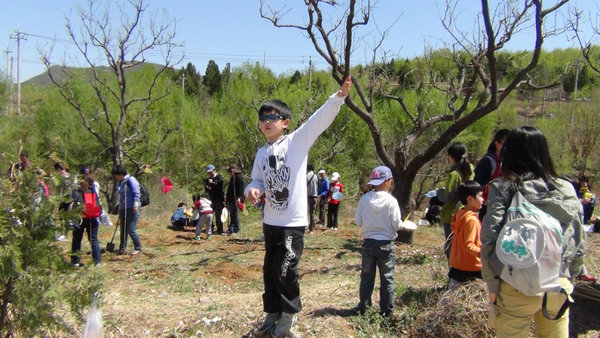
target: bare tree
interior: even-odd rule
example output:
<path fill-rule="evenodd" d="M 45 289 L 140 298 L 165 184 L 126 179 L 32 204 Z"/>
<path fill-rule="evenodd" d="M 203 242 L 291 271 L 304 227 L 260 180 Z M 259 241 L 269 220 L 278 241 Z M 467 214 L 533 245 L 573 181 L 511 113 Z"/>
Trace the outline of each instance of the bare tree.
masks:
<path fill-rule="evenodd" d="M 154 149 L 154 153 L 143 161 L 141 155 L 133 150 L 147 142 L 147 127 L 149 122 L 159 118 L 153 109 L 154 105 L 169 94 L 167 90 L 158 88 L 158 84 L 164 72 L 173 65 L 182 61 L 173 57 L 173 49 L 178 46 L 175 42 L 175 24 L 164 15 L 162 23 L 157 22 L 157 13 L 149 13 L 147 5 L 141 0 L 130 0 L 116 11 L 110 11 L 110 1 L 103 2 L 90 0 L 85 8 L 79 7 L 77 11 L 79 22 L 76 23 L 67 18 L 66 25 L 72 41 L 90 69 L 89 83 L 94 93 L 92 108 L 90 110 L 89 98 L 81 97 L 75 89 L 74 73 L 65 67 L 52 67 L 49 51 L 42 57 L 51 81 L 58 89 L 62 96 L 80 117 L 83 126 L 106 151 L 113 165 L 122 165 L 126 158 L 136 166 L 135 174 L 139 174 L 147 166 L 152 166 L 158 163 L 166 139 L 176 127 L 168 127 L 163 130 Z M 132 69 L 144 65 L 148 56 L 157 54 L 162 55 L 162 61 L 153 76 L 142 84 L 136 83 L 136 91 L 132 90 L 128 75 Z M 109 202 L 117 201 L 114 193 L 109 197 Z M 118 14 L 116 23 L 110 13 Z M 100 65 L 98 59 L 103 60 L 108 67 Z"/>
<path fill-rule="evenodd" d="M 488 1 L 482 0 L 478 31 L 474 36 L 456 31 L 454 25 L 454 4 L 448 0 L 443 19 L 444 25 L 456 40 L 448 50 L 448 62 L 453 64 L 453 71 L 442 75 L 431 66 L 429 71 L 417 76 L 416 89 L 430 96 L 435 92 L 445 97 L 445 111 L 436 110 L 424 100 L 412 105 L 406 101 L 402 91 L 403 79 L 390 80 L 373 71 L 365 86 L 355 78 L 354 82 L 356 94 L 346 98 L 346 105 L 367 124 L 375 146 L 377 155 L 383 163 L 392 169 L 395 181 L 393 192 L 405 214 L 409 211 L 414 180 L 419 170 L 435 157 L 459 133 L 484 116 L 496 110 L 513 91 L 521 86 L 535 87 L 528 75 L 538 62 L 546 34 L 557 34 L 562 30 L 545 27 L 545 18 L 554 13 L 570 0 L 556 0 L 551 7 L 543 8 L 542 1 L 531 0 L 520 2 L 521 7 L 514 1 L 501 2 L 495 11 L 490 11 Z M 302 25 L 282 23 L 287 9 L 275 10 L 262 0 L 260 6 L 260 16 L 272 22 L 274 26 L 299 29 L 307 35 L 320 55 L 331 67 L 331 75 L 340 85 L 350 72 L 356 29 L 369 24 L 373 4 L 369 1 L 349 0 L 342 17 L 327 23 L 325 18 L 331 17 L 324 11 L 340 6 L 336 0 L 305 0 L 308 23 Z M 522 63 L 512 77 L 500 79 L 498 67 L 497 54 L 516 33 L 529 28 L 535 34 L 528 60 Z M 382 134 L 382 126 L 377 123 L 376 100 L 388 100 L 400 106 L 405 119 L 410 121 L 406 133 L 393 140 L 387 140 Z M 373 47 L 374 58 L 380 45 Z M 380 38 L 385 39 L 385 31 Z"/>
<path fill-rule="evenodd" d="M 578 43 L 583 57 L 593 71 L 600 74 L 600 62 L 597 55 L 600 49 L 598 45 L 598 40 L 600 40 L 600 15 L 597 10 L 595 13 L 591 13 L 587 18 L 584 12 L 576 8 L 571 11 L 571 15 L 569 17 L 569 23 L 571 31 L 573 32 Z M 587 26 L 590 30 L 589 34 L 585 34 L 583 26 Z M 598 10 L 600 10 L 600 6 L 596 6 Z"/>

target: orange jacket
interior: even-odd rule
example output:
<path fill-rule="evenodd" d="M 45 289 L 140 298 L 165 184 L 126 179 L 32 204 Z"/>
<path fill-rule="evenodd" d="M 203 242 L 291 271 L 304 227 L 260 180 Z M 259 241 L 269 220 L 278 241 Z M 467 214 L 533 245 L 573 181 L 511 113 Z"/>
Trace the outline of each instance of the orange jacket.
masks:
<path fill-rule="evenodd" d="M 482 267 L 480 256 L 481 248 L 481 241 L 480 237 L 481 231 L 481 223 L 476 213 L 468 210 L 463 207 L 452 216 L 451 224 L 451 228 L 455 236 L 452 241 L 449 262 L 451 267 L 464 271 L 480 271 Z"/>

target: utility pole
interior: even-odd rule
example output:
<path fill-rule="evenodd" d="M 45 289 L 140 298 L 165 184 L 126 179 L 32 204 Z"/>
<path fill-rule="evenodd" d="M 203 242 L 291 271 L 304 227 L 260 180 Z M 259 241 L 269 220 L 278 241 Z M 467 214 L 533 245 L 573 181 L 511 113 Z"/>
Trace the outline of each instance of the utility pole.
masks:
<path fill-rule="evenodd" d="M 182 92 L 181 97 L 182 102 L 183 102 L 185 85 L 185 73 L 182 73 L 182 83 L 181 88 Z"/>
<path fill-rule="evenodd" d="M 24 33 L 19 31 L 15 31 L 15 35 L 11 35 L 10 37 L 11 39 L 15 39 L 17 42 L 17 73 L 16 77 L 17 85 L 17 100 L 16 104 L 17 108 L 17 115 L 20 115 L 21 93 L 20 72 L 20 43 L 22 39 L 27 39 L 24 37 Z"/>
<path fill-rule="evenodd" d="M 179 116 L 179 124 L 181 129 L 180 131 L 182 139 L 184 154 L 188 155 L 187 154 L 188 151 L 185 139 L 185 132 L 182 121 L 183 107 L 184 100 L 185 94 L 185 81 L 186 77 L 184 72 L 182 72 L 182 75 L 181 80 L 182 78 L 181 87 L 181 98 Z M 188 161 L 184 161 L 186 180 L 186 186 L 190 185 L 189 184 Z M 188 196 L 186 191 L 186 193 L 186 199 Z"/>
<path fill-rule="evenodd" d="M 13 104 L 14 100 L 14 87 L 13 72 L 14 58 L 15 57 L 11 56 L 10 67 L 10 103 L 9 101 L 10 107 L 10 111 L 12 112 L 14 108 Z"/>
<path fill-rule="evenodd" d="M 9 49 L 5 50 L 6 58 L 6 67 L 7 81 L 10 87 L 7 93 L 8 97 L 6 110 L 7 114 L 11 111 L 11 104 L 13 99 L 12 86 L 12 68 L 10 63 L 12 62 L 12 57 L 9 55 L 12 53 Z"/>

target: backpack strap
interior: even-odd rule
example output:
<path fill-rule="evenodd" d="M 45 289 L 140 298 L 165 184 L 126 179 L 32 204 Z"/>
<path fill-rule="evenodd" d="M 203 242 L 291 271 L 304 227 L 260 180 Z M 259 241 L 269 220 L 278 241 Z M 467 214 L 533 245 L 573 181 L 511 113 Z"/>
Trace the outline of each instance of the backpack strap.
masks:
<path fill-rule="evenodd" d="M 568 308 L 569 308 L 570 304 L 570 298 L 567 292 L 564 288 L 561 288 L 560 293 L 565 295 L 566 298 L 565 301 L 557 313 L 555 317 L 551 317 L 548 312 L 547 309 L 547 292 L 544 292 L 542 304 L 542 310 L 544 317 L 550 320 L 556 320 L 562 318 Z"/>

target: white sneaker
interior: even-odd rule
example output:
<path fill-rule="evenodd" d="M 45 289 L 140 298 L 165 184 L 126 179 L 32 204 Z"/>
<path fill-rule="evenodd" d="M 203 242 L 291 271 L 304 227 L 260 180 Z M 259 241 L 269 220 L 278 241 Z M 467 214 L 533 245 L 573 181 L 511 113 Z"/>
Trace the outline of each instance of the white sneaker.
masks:
<path fill-rule="evenodd" d="M 58 242 L 62 242 L 67 241 L 67 240 L 66 236 L 65 236 L 61 234 L 61 235 L 56 236 L 55 240 Z"/>
<path fill-rule="evenodd" d="M 130 255 L 136 255 L 142 252 L 140 251 L 142 250 L 133 250 Z"/>

